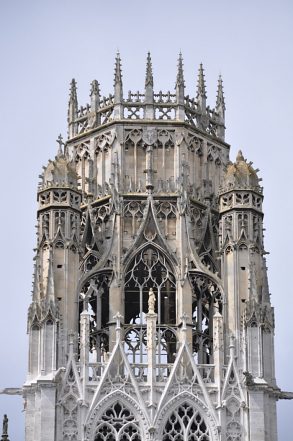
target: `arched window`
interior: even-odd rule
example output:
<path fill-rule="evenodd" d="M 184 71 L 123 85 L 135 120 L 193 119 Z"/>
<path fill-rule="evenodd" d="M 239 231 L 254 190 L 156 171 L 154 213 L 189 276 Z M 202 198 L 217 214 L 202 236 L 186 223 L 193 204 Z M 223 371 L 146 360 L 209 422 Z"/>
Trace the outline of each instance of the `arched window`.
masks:
<path fill-rule="evenodd" d="M 128 408 L 124 406 L 124 404 L 119 401 L 117 401 L 110 406 L 103 414 L 98 422 L 95 436 L 94 441 L 142 441 L 141 433 L 139 427 L 139 425 L 134 416 Z"/>
<path fill-rule="evenodd" d="M 163 441 L 210 441 L 209 431 L 206 424 L 204 419 L 200 413 L 193 406 L 188 403 L 182 403 L 176 410 L 172 412 L 167 421 L 164 428 L 162 440 Z"/>
<path fill-rule="evenodd" d="M 125 281 L 125 323 L 134 324 L 141 324 L 145 323 L 145 315 L 148 310 L 148 293 L 150 288 L 153 288 L 156 296 L 156 312 L 158 315 L 158 324 L 174 324 L 176 320 L 175 278 L 167 261 L 164 255 L 159 252 L 155 247 L 148 247 L 139 252 L 134 259 L 126 274 Z"/>
<path fill-rule="evenodd" d="M 108 326 L 109 318 L 109 292 L 110 274 L 95 274 L 82 287 L 79 299 L 79 313 L 80 315 L 85 308 L 90 312 L 90 351 L 92 355 L 90 358 L 93 362 L 102 360 L 105 355 L 109 350 Z"/>
<path fill-rule="evenodd" d="M 222 311 L 222 297 L 218 287 L 211 279 L 204 275 L 190 273 L 190 280 L 193 288 L 192 311 L 193 333 L 193 353 L 197 363 L 206 364 L 212 363 L 213 335 L 213 320 L 214 308 L 218 306 L 220 314 Z"/>
<path fill-rule="evenodd" d="M 155 310 L 157 314 L 157 364 L 172 363 L 176 352 L 176 333 L 172 327 L 176 322 L 176 281 L 167 258 L 152 245 L 140 251 L 135 257 L 128 269 L 125 278 L 125 322 L 126 326 L 125 335 L 125 347 L 130 363 L 146 363 L 146 320 L 145 316 L 148 311 L 148 298 L 150 288 L 153 288 L 156 297 Z"/>

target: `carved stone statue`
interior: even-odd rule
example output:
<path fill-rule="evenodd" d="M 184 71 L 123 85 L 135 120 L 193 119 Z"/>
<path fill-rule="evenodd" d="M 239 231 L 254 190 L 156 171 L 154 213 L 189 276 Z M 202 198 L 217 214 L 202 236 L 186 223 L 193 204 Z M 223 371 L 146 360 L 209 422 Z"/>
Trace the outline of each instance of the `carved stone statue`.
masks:
<path fill-rule="evenodd" d="M 2 435 L 8 435 L 8 418 L 6 414 L 5 414 L 3 418 L 3 424 Z"/>
<path fill-rule="evenodd" d="M 155 294 L 152 288 L 151 287 L 149 291 L 148 306 L 148 313 L 155 313 L 155 305 L 156 299 Z"/>

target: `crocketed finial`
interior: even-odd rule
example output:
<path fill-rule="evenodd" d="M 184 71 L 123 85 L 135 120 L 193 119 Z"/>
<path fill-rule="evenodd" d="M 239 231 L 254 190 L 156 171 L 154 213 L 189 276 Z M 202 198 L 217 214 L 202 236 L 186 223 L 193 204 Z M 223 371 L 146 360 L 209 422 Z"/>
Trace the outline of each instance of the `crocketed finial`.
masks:
<path fill-rule="evenodd" d="M 176 86 L 184 86 L 184 80 L 183 63 L 183 59 L 181 51 L 180 50 L 178 61 L 177 77 L 176 80 Z"/>
<path fill-rule="evenodd" d="M 202 63 L 200 63 L 200 65 L 198 73 L 198 77 L 197 92 L 197 98 L 204 97 L 202 98 L 206 98 L 207 97 L 206 92 L 205 82 L 204 75 L 204 71 Z"/>
<path fill-rule="evenodd" d="M 99 84 L 97 80 L 93 80 L 91 84 L 90 96 L 96 95 L 99 96 L 100 94 L 100 89 Z"/>
<path fill-rule="evenodd" d="M 225 102 L 223 90 L 223 82 L 222 77 L 223 76 L 219 75 L 217 92 L 216 107 L 216 108 L 218 111 L 221 107 L 224 111 L 225 109 Z"/>
<path fill-rule="evenodd" d="M 118 84 L 122 84 L 122 72 L 121 63 L 121 59 L 119 51 L 118 50 L 116 56 L 115 60 L 115 64 L 114 79 L 114 86 Z"/>
<path fill-rule="evenodd" d="M 74 102 L 76 105 L 77 107 L 77 84 L 75 79 L 74 78 L 71 80 L 70 87 L 70 91 L 69 100 L 70 102 Z"/>
<path fill-rule="evenodd" d="M 145 86 L 152 86 L 153 88 L 153 80 L 152 65 L 150 52 L 148 52 L 147 59 L 146 71 Z"/>

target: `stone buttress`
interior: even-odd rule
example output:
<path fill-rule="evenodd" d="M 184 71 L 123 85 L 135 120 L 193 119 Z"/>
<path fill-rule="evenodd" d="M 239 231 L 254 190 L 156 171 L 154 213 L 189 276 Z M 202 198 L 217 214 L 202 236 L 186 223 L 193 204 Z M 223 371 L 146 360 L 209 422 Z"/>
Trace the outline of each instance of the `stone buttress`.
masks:
<path fill-rule="evenodd" d="M 29 356 L 28 377 L 23 389 L 26 402 L 26 441 L 221 441 L 276 441 L 276 402 L 281 393 L 276 384 L 274 370 L 274 318 L 268 288 L 263 240 L 263 194 L 256 171 L 240 151 L 234 164 L 229 161 L 229 146 L 225 141 L 225 107 L 222 78 L 219 79 L 215 109 L 208 107 L 203 66 L 199 68 L 196 98 L 186 97 L 182 55 L 179 56 L 175 92 L 155 93 L 151 57 L 148 53 L 144 92 L 123 94 L 121 59 L 117 53 L 114 78 L 114 94 L 101 98 L 99 84 L 96 80 L 91 83 L 90 104 L 84 107 L 78 106 L 76 82 L 72 79 L 68 113 L 68 139 L 64 144 L 60 136 L 57 157 L 44 168 L 38 193 L 38 238 L 32 303 L 28 314 Z"/>

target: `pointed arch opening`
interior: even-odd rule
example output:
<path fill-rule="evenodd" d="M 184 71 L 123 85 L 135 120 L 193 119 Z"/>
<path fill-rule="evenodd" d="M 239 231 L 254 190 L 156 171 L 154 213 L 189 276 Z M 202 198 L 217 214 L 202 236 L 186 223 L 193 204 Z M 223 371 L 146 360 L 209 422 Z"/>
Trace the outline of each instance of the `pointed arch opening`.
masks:
<path fill-rule="evenodd" d="M 176 334 L 174 327 L 176 320 L 176 280 L 170 264 L 165 255 L 157 248 L 152 243 L 139 250 L 128 267 L 125 277 L 125 347 L 130 363 L 146 363 L 146 315 L 148 311 L 148 299 L 150 287 L 154 290 L 156 299 L 155 306 L 155 311 L 157 315 L 157 346 L 156 350 L 158 363 L 173 363 L 176 350 Z"/>
<path fill-rule="evenodd" d="M 223 303 L 222 294 L 217 284 L 206 275 L 195 273 L 190 273 L 189 278 L 193 289 L 192 298 L 192 320 L 193 328 L 192 343 L 193 355 L 198 364 L 208 364 L 213 363 L 213 321 L 214 309 L 217 308 L 222 315 Z"/>
<path fill-rule="evenodd" d="M 99 419 L 96 426 L 94 441 L 142 441 L 141 431 L 139 425 L 139 423 L 131 411 L 121 400 L 117 400 L 105 410 Z"/>
<path fill-rule="evenodd" d="M 165 423 L 162 436 L 162 441 L 210 441 L 211 439 L 209 430 L 205 420 L 200 411 L 193 406 L 193 405 L 186 401 L 181 404 L 174 410 L 172 412 Z"/>
<path fill-rule="evenodd" d="M 84 310 L 87 310 L 90 314 L 89 339 L 90 361 L 92 363 L 103 361 L 107 358 L 107 353 L 109 350 L 109 288 L 111 281 L 111 272 L 104 272 L 102 273 L 95 273 L 84 283 L 80 291 L 79 298 L 79 317 Z"/>

